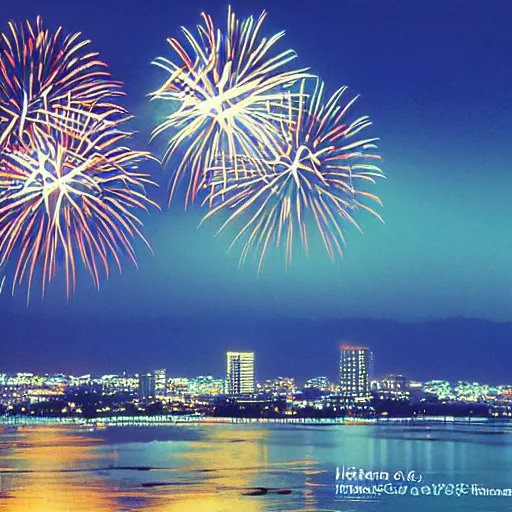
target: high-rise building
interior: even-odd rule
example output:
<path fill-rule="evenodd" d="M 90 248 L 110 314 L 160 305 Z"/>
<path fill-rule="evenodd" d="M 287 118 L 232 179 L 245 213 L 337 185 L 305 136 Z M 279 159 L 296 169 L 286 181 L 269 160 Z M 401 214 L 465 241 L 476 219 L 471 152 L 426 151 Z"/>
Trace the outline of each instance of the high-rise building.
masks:
<path fill-rule="evenodd" d="M 342 345 L 340 348 L 340 393 L 347 401 L 362 402 L 370 400 L 370 371 L 372 360 L 372 356 L 368 347 Z"/>
<path fill-rule="evenodd" d="M 227 352 L 227 377 L 226 382 L 228 394 L 235 394 L 254 393 L 254 352 Z"/>
<path fill-rule="evenodd" d="M 155 385 L 155 394 L 159 396 L 165 396 L 167 393 L 167 388 L 166 369 L 158 369 L 154 371 Z"/>
<path fill-rule="evenodd" d="M 147 399 L 151 398 L 155 396 L 155 376 L 151 372 L 146 374 L 139 375 L 139 399 L 144 400 L 142 399 Z"/>

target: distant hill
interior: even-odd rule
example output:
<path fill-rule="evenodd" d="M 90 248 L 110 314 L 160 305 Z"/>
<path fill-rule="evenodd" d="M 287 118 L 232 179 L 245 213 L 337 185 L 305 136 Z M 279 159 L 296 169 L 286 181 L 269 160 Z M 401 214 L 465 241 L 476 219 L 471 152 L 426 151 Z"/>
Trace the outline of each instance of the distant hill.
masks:
<path fill-rule="evenodd" d="M 0 371 L 57 371 L 73 373 L 113 373 L 123 371 L 146 371 L 165 366 L 171 375 L 190 376 L 205 374 L 224 375 L 226 350 L 252 350 L 256 352 L 257 377 L 294 376 L 301 382 L 310 377 L 324 375 L 336 379 L 338 362 L 338 347 L 341 342 L 366 345 L 374 351 L 375 375 L 381 376 L 387 373 L 402 373 L 413 379 L 475 380 L 492 383 L 512 383 L 512 324 L 475 319 L 453 318 L 413 323 L 369 319 L 309 320 L 299 319 L 261 320 L 237 318 L 229 320 L 198 318 L 192 320 L 161 318 L 156 319 L 60 321 L 44 319 L 27 324 L 20 315 L 3 321 Z"/>

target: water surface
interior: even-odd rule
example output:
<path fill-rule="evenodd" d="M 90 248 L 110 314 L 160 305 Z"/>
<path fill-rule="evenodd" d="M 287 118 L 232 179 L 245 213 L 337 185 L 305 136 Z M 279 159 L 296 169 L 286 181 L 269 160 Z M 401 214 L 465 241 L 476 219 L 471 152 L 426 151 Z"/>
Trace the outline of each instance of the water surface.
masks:
<path fill-rule="evenodd" d="M 454 426 L 446 425 L 417 427 L 392 425 L 294 426 L 205 424 L 147 428 L 110 428 L 92 431 L 81 430 L 74 427 L 27 427 L 0 433 L 0 510 L 16 512 L 155 511 L 169 512 L 208 511 L 238 511 L 255 512 L 288 511 L 399 512 L 445 511 L 496 512 L 512 510 L 512 497 L 458 496 L 410 496 L 383 495 L 380 499 L 359 500 L 336 496 L 336 469 L 342 466 L 388 472 L 391 480 L 397 471 L 414 471 L 423 478 L 420 485 L 467 483 L 494 489 L 512 488 L 512 429 L 505 427 Z M 404 482 L 411 487 L 418 484 Z"/>

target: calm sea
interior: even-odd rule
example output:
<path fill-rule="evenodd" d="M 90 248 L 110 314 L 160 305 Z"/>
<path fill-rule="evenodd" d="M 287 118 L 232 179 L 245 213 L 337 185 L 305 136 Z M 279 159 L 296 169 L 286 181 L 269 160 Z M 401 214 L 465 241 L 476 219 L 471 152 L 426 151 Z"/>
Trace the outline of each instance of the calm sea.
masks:
<path fill-rule="evenodd" d="M 512 488 L 512 427 L 441 426 L 314 426 L 222 425 L 194 425 L 147 428 L 109 428 L 90 432 L 72 427 L 25 427 L 13 432 L 0 432 L 0 510 L 36 512 L 127 511 L 213 511 L 261 512 L 272 511 L 318 511 L 369 512 L 476 511 L 512 511 L 512 497 L 472 495 L 471 489 L 499 490 Z M 401 486 L 408 491 L 403 495 L 360 496 L 348 487 L 336 487 L 337 467 L 340 476 L 345 466 L 380 473 L 378 481 L 344 481 L 359 487 L 383 486 L 388 492 Z M 422 482 L 401 481 L 402 476 L 418 479 Z"/>

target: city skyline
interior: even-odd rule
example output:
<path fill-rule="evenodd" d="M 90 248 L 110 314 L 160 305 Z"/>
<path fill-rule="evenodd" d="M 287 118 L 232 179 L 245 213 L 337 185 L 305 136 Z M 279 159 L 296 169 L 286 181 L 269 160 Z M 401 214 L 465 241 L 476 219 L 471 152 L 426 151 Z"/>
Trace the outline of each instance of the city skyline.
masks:
<path fill-rule="evenodd" d="M 149 371 L 130 373 L 125 372 L 104 374 L 94 374 L 90 373 L 82 375 L 73 375 L 70 373 L 37 373 L 28 371 L 12 372 L 4 372 L 0 371 L 0 378 L 6 379 L 31 378 L 47 378 L 52 380 L 59 379 L 66 379 L 70 378 L 75 379 L 105 380 L 112 379 L 134 379 L 138 382 L 141 377 L 145 377 L 150 375 L 154 376 L 154 372 Z M 512 386 L 512 379 L 510 383 L 502 382 L 499 384 L 491 384 L 470 379 L 466 380 L 453 381 L 447 380 L 438 375 L 427 380 L 421 381 L 399 374 L 392 374 L 388 373 L 377 377 L 369 381 L 370 389 L 372 384 L 380 382 L 386 383 L 391 379 L 403 379 L 408 383 L 419 384 L 436 383 L 440 383 L 452 385 L 461 383 L 476 384 L 494 387 Z M 180 384 L 189 381 L 193 381 L 197 379 L 209 379 L 220 382 L 226 383 L 228 380 L 217 375 L 203 375 L 185 376 L 176 374 L 167 377 L 167 383 L 171 382 Z M 318 375 L 306 380 L 300 387 L 304 388 L 313 387 L 322 387 L 324 384 L 320 385 L 312 385 L 312 383 L 325 383 L 325 387 L 335 384 L 339 387 L 339 381 L 332 381 L 324 376 Z M 266 382 L 292 379 L 295 382 L 294 376 L 286 376 L 285 374 L 265 378 L 255 381 L 255 385 L 262 385 Z M 154 388 L 152 383 L 150 388 Z"/>
<path fill-rule="evenodd" d="M 257 392 L 262 383 L 284 380 L 300 383 L 293 375 L 282 374 L 255 378 L 255 352 L 238 352 L 228 351 L 225 355 L 227 359 L 227 366 L 223 377 L 207 373 L 201 375 L 187 376 L 180 374 L 171 375 L 165 368 L 132 372 L 123 371 L 118 373 L 96 374 L 91 372 L 80 375 L 74 375 L 68 372 L 38 373 L 28 371 L 2 372 L 0 367 L 0 378 L 15 378 L 47 377 L 51 380 L 61 378 L 98 380 L 123 379 L 137 379 L 139 395 L 143 397 L 160 395 L 164 393 L 169 383 L 173 382 L 182 385 L 185 381 L 202 380 L 211 380 L 215 382 L 223 382 L 223 392 L 227 394 L 246 394 Z M 413 376 L 390 372 L 382 372 L 378 375 L 374 374 L 374 357 L 371 347 L 341 344 L 339 348 L 338 369 L 338 376 L 334 379 L 319 374 L 311 376 L 301 383 L 303 388 L 314 387 L 329 387 L 335 384 L 343 396 L 350 399 L 366 397 L 374 384 L 380 381 L 386 390 L 403 389 L 407 384 L 442 383 L 443 386 L 462 383 L 479 384 L 475 379 L 450 380 L 438 375 L 430 377 L 422 382 Z M 512 386 L 512 380 L 510 384 L 492 384 L 496 386 Z"/>
<path fill-rule="evenodd" d="M 178 411 L 189 414 L 200 411 L 204 414 L 208 409 L 212 415 L 219 405 L 229 415 L 235 413 L 233 406 L 240 407 L 239 413 L 248 407 L 263 407 L 268 410 L 273 399 L 280 413 L 292 406 L 304 409 L 312 406 L 319 411 L 328 408 L 333 413 L 345 410 L 357 410 L 364 415 L 371 411 L 373 416 L 385 416 L 391 413 L 408 416 L 416 410 L 416 414 L 421 413 L 422 406 L 430 408 L 432 414 L 443 416 L 443 409 L 438 408 L 452 404 L 476 404 L 480 414 L 486 411 L 479 406 L 489 406 L 487 412 L 492 416 L 512 417 L 512 383 L 493 386 L 483 383 L 462 381 L 451 383 L 444 380 L 414 381 L 402 375 L 392 375 L 368 381 L 363 388 L 355 392 L 351 386 L 347 389 L 346 376 L 341 368 L 339 383 L 333 383 L 323 376 L 308 380 L 303 386 L 297 384 L 293 378 L 280 377 L 259 382 L 250 390 L 233 389 L 229 379 L 219 379 L 209 376 L 199 376 L 193 379 L 169 377 L 158 393 L 155 389 L 155 375 L 161 375 L 162 370 L 137 375 L 71 376 L 55 375 L 43 377 L 24 373 L 10 376 L 0 373 L 0 407 L 6 415 L 44 415 L 44 409 L 52 416 L 56 414 L 73 415 L 91 414 L 91 412 L 126 415 L 132 413 L 163 413 L 162 407 L 170 407 L 165 414 Z M 457 414 L 463 412 L 472 415 L 472 409 L 458 409 Z M 284 414 L 293 415 L 298 413 L 290 410 Z M 87 413 L 84 408 L 89 401 L 90 405 Z M 89 409 L 92 403 L 96 403 L 94 410 Z M 350 357 L 346 353 L 341 359 Z"/>
<path fill-rule="evenodd" d="M 255 352 L 226 352 L 226 365 L 225 378 L 218 379 L 210 375 L 191 378 L 172 376 L 163 368 L 137 374 L 79 375 L 55 375 L 41 376 L 30 373 L 19 373 L 15 375 L 0 374 L 0 408 L 6 416 L 53 416 L 94 417 L 98 415 L 120 416 L 189 414 L 203 416 L 305 418 L 358 416 L 362 418 L 394 417 L 413 418 L 419 415 L 485 417 L 512 417 L 512 383 L 495 386 L 474 381 L 459 381 L 455 383 L 437 379 L 420 382 L 400 374 L 388 374 L 378 378 L 373 375 L 374 358 L 370 347 L 342 344 L 338 348 L 338 377 L 334 382 L 323 376 L 314 376 L 302 384 L 288 375 L 255 381 Z"/>
<path fill-rule="evenodd" d="M 157 393 L 154 384 L 154 373 L 150 372 L 138 374 L 112 374 L 100 376 L 87 375 L 77 376 L 62 374 L 48 374 L 43 376 L 32 373 L 22 372 L 10 375 L 0 372 L 0 386 L 17 386 L 31 388 L 32 383 L 37 382 L 37 386 L 45 386 L 50 390 L 54 388 L 60 388 L 65 383 L 77 386 L 81 383 L 101 383 L 106 386 L 131 387 L 137 392 L 139 399 L 152 398 L 161 398 L 172 393 L 193 394 L 201 394 L 201 385 L 211 385 L 215 390 L 215 395 L 242 395 L 267 393 L 266 388 L 281 385 L 285 388 L 292 388 L 296 391 L 315 389 L 337 394 L 343 398 L 347 398 L 343 385 L 338 382 L 331 382 L 325 377 L 319 376 L 311 378 L 302 385 L 297 384 L 294 378 L 280 376 L 256 382 L 253 392 L 235 393 L 229 392 L 227 380 L 213 376 L 197 376 L 190 378 L 175 376 L 168 377 L 165 389 Z M 369 391 L 379 394 L 400 394 L 405 390 L 422 390 L 435 395 L 442 399 L 459 395 L 474 395 L 476 389 L 498 390 L 502 389 L 508 396 L 512 396 L 512 382 L 495 385 L 473 381 L 462 381 L 452 382 L 438 378 L 420 382 L 402 375 L 388 375 L 369 380 Z M 195 390 L 188 389 L 191 385 Z"/>

